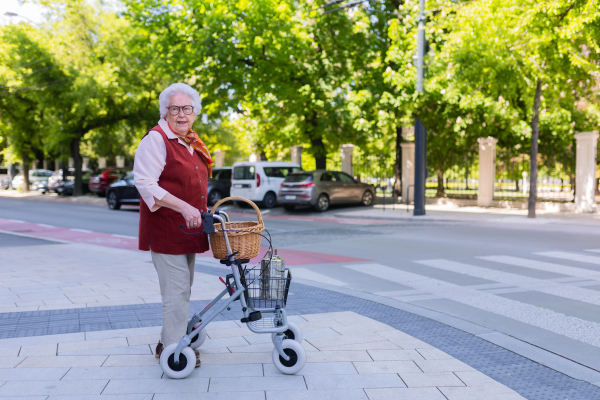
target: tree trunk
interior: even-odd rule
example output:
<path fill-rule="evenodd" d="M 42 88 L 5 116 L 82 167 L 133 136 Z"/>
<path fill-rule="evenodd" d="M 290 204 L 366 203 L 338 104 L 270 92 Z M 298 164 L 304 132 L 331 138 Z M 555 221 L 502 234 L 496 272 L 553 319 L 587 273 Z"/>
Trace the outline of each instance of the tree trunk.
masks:
<path fill-rule="evenodd" d="M 322 138 L 318 138 L 316 139 L 311 139 L 311 144 L 313 156 L 314 156 L 316 165 L 316 169 L 326 169 L 327 156 L 324 144 Z"/>
<path fill-rule="evenodd" d="M 436 198 L 441 198 L 445 197 L 445 191 L 443 178 L 443 174 L 442 170 L 438 168 L 437 171 L 437 187 Z"/>
<path fill-rule="evenodd" d="M 396 196 L 402 196 L 402 150 L 401 143 L 403 142 L 402 131 L 402 127 L 396 127 L 396 159 L 394 167 L 394 176 L 395 180 L 394 187 L 394 191 Z"/>
<path fill-rule="evenodd" d="M 22 160 L 23 162 L 22 171 L 24 179 L 21 188 L 21 192 L 29 192 L 30 185 L 29 174 L 30 165 L 29 164 L 29 155 L 28 151 L 24 150 L 22 152 Z"/>
<path fill-rule="evenodd" d="M 539 116 L 541 99 L 542 85 L 542 80 L 538 78 L 534 100 L 533 109 L 533 117 L 531 123 L 532 132 L 531 143 L 531 157 L 530 180 L 530 190 L 528 202 L 528 218 L 535 218 L 536 214 L 535 207 L 536 207 L 537 185 L 537 178 L 538 168 L 537 164 L 539 129 Z"/>
<path fill-rule="evenodd" d="M 83 194 L 82 173 L 82 158 L 80 152 L 80 140 L 81 139 L 77 138 L 72 139 L 70 144 L 71 150 L 71 156 L 73 157 L 75 170 L 74 177 L 74 187 L 73 196 L 79 196 Z"/>
<path fill-rule="evenodd" d="M 265 150 L 261 150 L 260 153 L 260 161 L 268 161 L 268 159 L 265 152 L 263 151 Z"/>

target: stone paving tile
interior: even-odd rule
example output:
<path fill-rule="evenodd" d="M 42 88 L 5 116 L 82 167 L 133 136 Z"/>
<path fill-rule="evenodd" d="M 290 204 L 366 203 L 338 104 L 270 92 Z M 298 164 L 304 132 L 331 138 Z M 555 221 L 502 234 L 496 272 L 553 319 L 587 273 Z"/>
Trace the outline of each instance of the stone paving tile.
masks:
<path fill-rule="evenodd" d="M 442 351 L 434 348 L 435 349 L 420 349 L 416 350 L 420 354 L 422 355 L 424 359 L 429 360 L 451 359 L 453 358 L 453 357 Z"/>
<path fill-rule="evenodd" d="M 53 368 L 76 367 L 86 367 L 101 366 L 107 358 L 106 356 L 33 356 L 27 358 L 16 367 L 19 368 Z"/>
<path fill-rule="evenodd" d="M 145 379 L 123 380 L 111 380 L 102 393 L 103 395 L 108 394 L 126 394 L 145 393 L 149 394 L 154 393 L 185 393 L 208 392 L 209 378 L 197 378 L 192 380 L 160 379 Z"/>
<path fill-rule="evenodd" d="M 397 374 L 361 374 L 357 375 L 313 375 L 305 376 L 306 384 L 309 390 L 324 390 L 334 388 L 348 389 L 371 388 L 401 388 L 406 386 Z"/>
<path fill-rule="evenodd" d="M 475 369 L 464 363 L 458 360 L 454 359 L 450 359 L 448 360 L 437 360 L 427 361 L 415 360 L 416 363 L 423 372 L 444 372 L 467 371 L 475 371 Z"/>
<path fill-rule="evenodd" d="M 370 343 L 382 341 L 386 341 L 386 339 L 376 334 L 372 333 L 361 334 L 353 335 L 344 335 L 333 337 L 327 337 L 307 338 L 307 341 L 317 348 L 320 349 L 326 347 L 345 345 L 353 344 L 366 343 Z"/>
<path fill-rule="evenodd" d="M 138 346 L 129 346 L 109 348 L 102 348 L 87 350 L 83 350 L 67 352 L 60 353 L 61 356 L 66 355 L 66 356 L 71 355 L 73 356 L 78 355 L 84 356 L 95 355 L 142 355 L 153 354 L 153 351 L 151 350 L 149 345 L 140 345 Z"/>
<path fill-rule="evenodd" d="M 101 349 L 106 348 L 123 347 L 129 345 L 127 340 L 124 336 L 123 338 L 100 339 L 98 340 L 90 340 L 74 342 L 60 343 L 58 346 L 58 355 L 67 352 Z"/>
<path fill-rule="evenodd" d="M 302 376 L 288 375 L 282 375 L 284 376 L 254 377 L 220 378 L 211 378 L 210 383 L 209 392 L 234 392 L 255 391 L 278 390 L 294 391 L 297 390 L 306 390 L 305 380 Z"/>
<path fill-rule="evenodd" d="M 24 360 L 25 360 L 25 357 L 18 357 L 10 356 L 8 357 L 0 357 L 0 369 L 9 368 L 14 368 Z"/>
<path fill-rule="evenodd" d="M 329 363 L 306 363 L 302 370 L 295 374 L 297 376 L 320 375 L 357 375 L 358 373 L 352 363 L 348 362 L 333 362 Z M 272 364 L 263 364 L 264 376 L 282 376 L 283 374 Z"/>
<path fill-rule="evenodd" d="M 423 356 L 416 350 L 384 350 L 374 349 L 376 350 L 369 349 L 368 352 L 371 357 L 374 361 L 393 361 L 416 360 L 424 360 Z"/>
<path fill-rule="evenodd" d="M 262 364 L 223 365 L 206 365 L 203 360 L 203 365 L 199 368 L 194 369 L 191 375 L 187 379 L 199 377 L 206 378 L 252 377 L 264 377 Z M 163 375 L 163 379 L 169 379 L 169 378 Z"/>
<path fill-rule="evenodd" d="M 147 344 L 156 345 L 160 339 L 160 334 L 152 334 L 154 335 L 132 336 L 126 337 L 128 345 L 132 346 L 135 345 L 140 345 Z"/>
<path fill-rule="evenodd" d="M 104 367 L 115 367 L 138 366 L 149 366 L 158 365 L 158 359 L 153 355 L 110 355 L 106 360 L 101 366 Z"/>
<path fill-rule="evenodd" d="M 316 362 L 341 362 L 364 361 L 372 361 L 369 355 L 366 351 L 320 351 L 318 352 L 311 352 L 307 353 L 307 362 L 315 363 Z"/>
<path fill-rule="evenodd" d="M 448 400 L 524 400 L 525 398 L 515 392 L 508 389 L 504 392 L 500 392 L 496 389 L 490 389 L 483 387 L 474 387 L 476 388 L 468 387 L 442 387 L 438 389 L 445 395 Z"/>
<path fill-rule="evenodd" d="M 232 396 L 231 392 L 222 392 L 220 393 L 183 393 L 155 394 L 152 400 L 232 400 Z M 265 400 L 265 391 L 257 391 L 255 392 L 235 392 L 235 400 Z M 98 400 L 104 400 L 103 398 Z"/>
<path fill-rule="evenodd" d="M 8 381 L 28 381 L 32 380 L 47 381 L 57 381 L 64 377 L 70 369 L 68 368 L 46 368 L 42 369 L 36 368 L 14 368 L 12 369 L 3 369 L 0 374 L 1 379 Z"/>
<path fill-rule="evenodd" d="M 0 396 L 20 396 L 43 395 L 74 395 L 101 394 L 109 381 L 104 380 L 80 380 L 76 381 L 9 381 L 0 387 Z"/>
<path fill-rule="evenodd" d="M 19 356 L 25 356 L 23 357 L 32 356 L 55 356 L 57 352 L 57 344 L 41 344 L 39 345 L 34 345 L 22 346 L 20 351 Z"/>
<path fill-rule="evenodd" d="M 382 388 L 380 389 L 365 389 L 365 391 L 368 396 L 369 400 L 448 400 L 437 388 L 402 388 L 400 389 Z M 489 400 L 481 398 L 477 400 Z"/>
<path fill-rule="evenodd" d="M 369 400 L 363 389 L 331 389 L 329 390 L 310 390 L 293 392 L 285 391 L 266 391 L 266 400 Z"/>
<path fill-rule="evenodd" d="M 267 353 L 237 353 L 203 354 L 201 357 L 202 365 L 237 364 L 260 364 L 271 363 L 272 361 L 271 352 Z"/>
<path fill-rule="evenodd" d="M 396 373 L 413 372 L 422 373 L 418 366 L 412 361 L 382 361 L 360 362 L 354 362 L 353 364 L 360 375 L 361 374 L 385 374 Z"/>
<path fill-rule="evenodd" d="M 242 328 L 230 329 L 210 329 L 213 325 L 209 325 L 209 329 L 207 331 L 208 338 L 213 339 L 217 339 L 234 337 L 238 337 L 250 335 L 254 335 L 254 333 L 250 331 L 247 327 Z"/>
<path fill-rule="evenodd" d="M 249 344 L 245 337 L 227 337 L 229 338 L 213 339 L 206 339 L 204 343 L 202 344 L 202 348 L 206 349 L 219 348 L 229 347 L 244 346 L 249 346 Z M 267 339 L 271 342 L 270 335 L 260 335 L 264 337 L 268 336 Z"/>
<path fill-rule="evenodd" d="M 21 347 L 12 347 L 10 348 L 0 348 L 0 357 L 14 357 L 18 356 L 21 349 Z"/>
<path fill-rule="evenodd" d="M 434 373 L 420 373 L 401 373 L 399 374 L 401 378 L 409 388 L 412 387 L 441 387 L 445 386 L 456 387 L 462 387 L 466 386 L 456 375 L 450 372 Z"/>
<path fill-rule="evenodd" d="M 320 349 L 324 351 L 343 350 L 396 350 L 400 350 L 400 347 L 388 341 L 382 341 L 380 342 L 373 342 L 361 343 L 342 345 L 328 346 L 320 347 Z"/>
<path fill-rule="evenodd" d="M 129 394 L 125 395 L 121 394 L 119 395 L 88 395 L 66 396 L 49 396 L 47 400 L 152 400 L 153 394 Z"/>
<path fill-rule="evenodd" d="M 107 380 L 120 380 L 143 379 L 160 379 L 163 375 L 163 371 L 157 363 L 155 366 L 146 366 L 136 367 L 132 366 L 122 367 L 97 367 L 71 368 L 64 374 L 63 381 L 70 380 L 90 380 L 94 379 Z"/>
<path fill-rule="evenodd" d="M 47 400 L 49 396 L 43 395 L 41 396 L 2 396 L 1 399 L 4 400 Z"/>

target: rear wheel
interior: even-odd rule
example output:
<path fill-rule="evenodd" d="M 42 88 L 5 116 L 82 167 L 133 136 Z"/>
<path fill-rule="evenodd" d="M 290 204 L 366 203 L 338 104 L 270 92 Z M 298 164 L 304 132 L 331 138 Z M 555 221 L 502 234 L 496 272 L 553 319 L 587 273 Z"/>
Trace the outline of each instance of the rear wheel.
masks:
<path fill-rule="evenodd" d="M 121 204 L 115 192 L 113 191 L 112 191 L 108 193 L 107 198 L 108 208 L 112 210 L 118 210 L 121 208 Z"/>
<path fill-rule="evenodd" d="M 165 374 L 172 379 L 181 379 L 189 376 L 195 367 L 196 359 L 194 351 L 189 347 L 185 347 L 180 354 L 179 359 L 177 364 L 175 363 L 174 354 L 176 348 L 178 344 L 174 343 L 165 348 L 161 354 L 160 359 L 160 365 Z"/>
<path fill-rule="evenodd" d="M 276 349 L 273 349 L 272 354 L 273 363 L 278 370 L 284 374 L 294 374 L 300 371 L 306 363 L 306 354 L 301 344 L 293 340 L 287 339 L 282 342 L 283 351 L 290 359 L 287 361 L 280 356 Z"/>
<path fill-rule="evenodd" d="M 373 195 L 371 191 L 367 190 L 363 193 L 361 204 L 364 206 L 368 206 L 372 205 L 373 201 Z"/>
<path fill-rule="evenodd" d="M 190 346 L 192 349 L 196 349 L 202 345 L 207 337 L 205 329 L 201 329 L 191 340 Z M 194 329 L 195 329 L 202 323 L 199 323 L 195 324 Z"/>
<path fill-rule="evenodd" d="M 265 208 L 269 209 L 274 207 L 276 203 L 276 197 L 274 193 L 273 192 L 269 192 L 265 194 L 265 195 L 262 202 L 264 207 Z"/>
<path fill-rule="evenodd" d="M 330 204 L 329 198 L 326 194 L 322 194 L 318 197 L 317 202 L 314 207 L 316 211 L 320 212 L 324 212 L 325 211 L 329 208 Z"/>
<path fill-rule="evenodd" d="M 222 195 L 220 191 L 215 189 L 216 190 L 212 190 L 208 195 L 208 204 L 215 204 L 222 199 Z"/>
<path fill-rule="evenodd" d="M 294 211 L 295 209 L 295 205 L 289 204 L 284 204 L 283 207 L 286 211 Z"/>

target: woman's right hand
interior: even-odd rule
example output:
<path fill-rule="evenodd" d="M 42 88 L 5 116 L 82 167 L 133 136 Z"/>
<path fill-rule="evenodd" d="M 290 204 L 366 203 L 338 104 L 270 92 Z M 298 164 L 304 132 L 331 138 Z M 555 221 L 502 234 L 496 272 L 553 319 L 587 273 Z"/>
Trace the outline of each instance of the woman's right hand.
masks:
<path fill-rule="evenodd" d="M 201 215 L 200 211 L 196 208 L 188 204 L 188 205 L 184 207 L 181 213 L 186 221 L 186 225 L 188 229 L 193 229 L 200 228 L 202 222 Z"/>

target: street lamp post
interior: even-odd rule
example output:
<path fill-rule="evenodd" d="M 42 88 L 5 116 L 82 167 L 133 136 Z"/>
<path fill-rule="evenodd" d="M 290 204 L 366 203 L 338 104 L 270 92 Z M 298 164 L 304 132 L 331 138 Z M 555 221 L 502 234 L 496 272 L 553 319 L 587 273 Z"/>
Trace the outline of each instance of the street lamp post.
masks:
<path fill-rule="evenodd" d="M 39 28 L 41 28 L 41 26 L 30 19 L 26 17 L 13 12 L 5 12 L 4 15 L 10 17 L 19 17 L 24 19 L 28 21 L 32 24 Z"/>
<path fill-rule="evenodd" d="M 415 122 L 415 160 L 414 199 L 414 205 L 413 216 L 419 216 L 425 215 L 425 195 L 427 140 L 427 135 L 426 128 L 418 118 Z M 424 72 L 423 68 L 425 49 L 425 0 L 419 0 L 420 11 L 419 18 L 417 40 L 417 79 L 416 88 L 417 92 L 424 92 L 423 84 Z"/>

